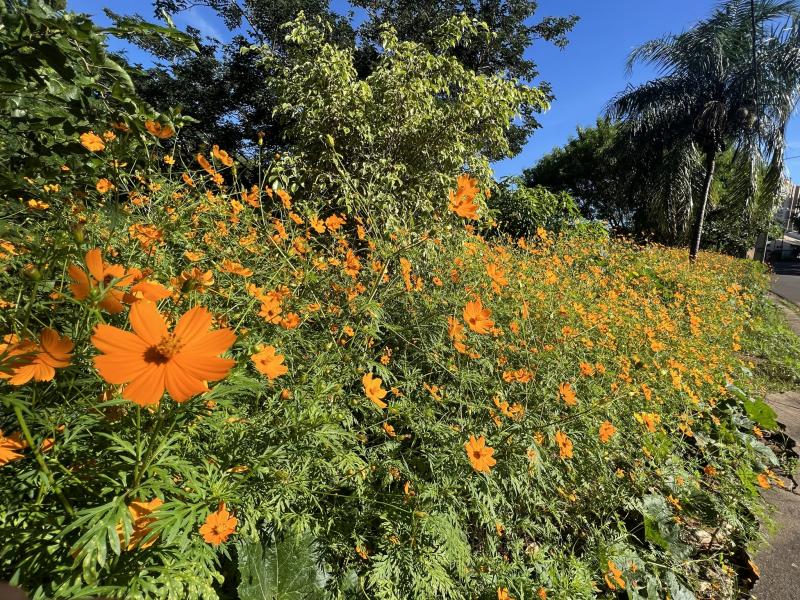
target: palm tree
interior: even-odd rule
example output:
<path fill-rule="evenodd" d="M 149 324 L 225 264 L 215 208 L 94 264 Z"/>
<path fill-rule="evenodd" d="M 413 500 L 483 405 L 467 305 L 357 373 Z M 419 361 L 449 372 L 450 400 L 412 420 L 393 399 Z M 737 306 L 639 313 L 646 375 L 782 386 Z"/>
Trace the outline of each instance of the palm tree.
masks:
<path fill-rule="evenodd" d="M 800 7 L 796 0 L 727 0 L 718 6 L 711 16 L 685 32 L 648 42 L 633 51 L 628 60 L 629 73 L 637 62 L 656 67 L 658 77 L 635 88 L 630 86 L 610 103 L 608 111 L 613 118 L 621 120 L 621 138 L 647 165 L 645 169 L 649 183 L 648 201 L 659 215 L 662 227 L 670 229 L 676 238 L 684 237 L 689 224 L 693 220 L 689 242 L 690 260 L 694 261 L 699 248 L 705 214 L 718 155 L 726 150 L 733 149 L 733 189 L 745 211 L 754 211 L 765 202 L 774 203 L 782 177 L 786 127 L 800 92 Z M 699 189 L 699 203 L 693 199 L 693 189 Z"/>

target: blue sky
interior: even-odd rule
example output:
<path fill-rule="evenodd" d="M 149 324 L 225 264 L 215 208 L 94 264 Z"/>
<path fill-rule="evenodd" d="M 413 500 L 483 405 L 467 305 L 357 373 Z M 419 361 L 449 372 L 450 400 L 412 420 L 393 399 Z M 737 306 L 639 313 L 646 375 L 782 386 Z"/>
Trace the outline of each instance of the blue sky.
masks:
<path fill-rule="evenodd" d="M 536 131 L 520 156 L 495 164 L 497 176 L 517 174 L 534 163 L 544 154 L 567 141 L 577 127 L 593 124 L 611 98 L 630 84 L 636 84 L 652 77 L 653 72 L 639 65 L 629 78 L 625 72 L 625 61 L 630 51 L 639 44 L 669 32 L 680 32 L 708 14 L 718 2 L 713 0 L 540 0 L 537 16 L 576 14 L 582 18 L 570 36 L 570 44 L 562 51 L 545 42 L 536 43 L 527 54 L 538 64 L 542 79 L 551 82 L 556 99 L 548 112 L 541 116 L 542 129 Z M 101 9 L 106 6 L 119 13 L 139 12 L 148 19 L 152 17 L 151 1 L 145 0 L 68 0 L 68 7 L 72 10 L 94 14 L 98 23 L 107 24 Z M 229 35 L 224 26 L 213 12 L 201 7 L 197 7 L 173 17 L 179 29 L 190 25 L 211 36 L 226 39 Z M 800 119 L 794 117 L 787 133 L 787 157 L 800 156 Z M 343 13 L 348 10 L 345 0 L 334 0 L 333 7 Z M 790 171 L 800 172 L 800 158 L 787 162 Z M 129 55 L 133 60 L 146 62 L 146 56 L 132 50 Z"/>

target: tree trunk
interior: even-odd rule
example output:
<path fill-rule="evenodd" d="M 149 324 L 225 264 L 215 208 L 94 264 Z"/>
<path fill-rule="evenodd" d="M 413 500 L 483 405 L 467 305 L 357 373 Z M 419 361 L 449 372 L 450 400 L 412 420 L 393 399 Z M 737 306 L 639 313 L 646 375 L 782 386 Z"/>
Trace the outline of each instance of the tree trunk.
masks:
<path fill-rule="evenodd" d="M 710 194 L 715 169 L 716 157 L 716 152 L 706 152 L 706 157 L 705 166 L 706 170 L 702 200 L 701 204 L 696 213 L 692 233 L 689 251 L 689 258 L 690 262 L 694 262 L 699 251 L 704 219 L 707 205 Z"/>

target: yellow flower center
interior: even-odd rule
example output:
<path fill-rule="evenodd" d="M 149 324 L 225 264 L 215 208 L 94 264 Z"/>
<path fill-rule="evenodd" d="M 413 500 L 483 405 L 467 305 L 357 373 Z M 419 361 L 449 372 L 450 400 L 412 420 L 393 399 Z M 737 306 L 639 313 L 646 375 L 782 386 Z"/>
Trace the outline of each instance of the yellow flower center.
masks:
<path fill-rule="evenodd" d="M 163 364 L 167 362 L 180 351 L 184 344 L 174 334 L 170 333 L 162 337 L 159 343 L 155 346 L 149 347 L 145 354 L 145 361 L 157 364 Z"/>

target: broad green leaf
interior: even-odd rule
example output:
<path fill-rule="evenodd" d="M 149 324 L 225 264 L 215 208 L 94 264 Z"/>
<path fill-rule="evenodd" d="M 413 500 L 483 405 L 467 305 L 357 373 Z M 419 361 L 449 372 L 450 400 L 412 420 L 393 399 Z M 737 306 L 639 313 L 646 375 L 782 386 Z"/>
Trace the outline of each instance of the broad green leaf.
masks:
<path fill-rule="evenodd" d="M 774 430 L 778 428 L 778 424 L 776 419 L 777 415 L 775 411 L 767 404 L 762 400 L 759 399 L 755 400 L 749 399 L 744 402 L 744 407 L 747 414 L 754 422 L 765 429 Z"/>
<path fill-rule="evenodd" d="M 238 545 L 239 565 L 241 580 L 238 590 L 240 600 L 309 600 L 323 597 L 322 583 L 320 579 L 320 573 L 315 563 L 312 538 L 308 535 L 301 538 L 286 538 L 279 542 L 266 546 L 256 542 L 242 542 Z"/>

